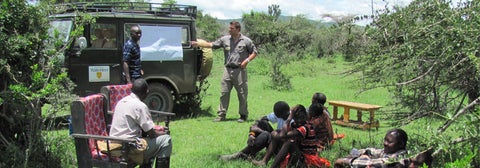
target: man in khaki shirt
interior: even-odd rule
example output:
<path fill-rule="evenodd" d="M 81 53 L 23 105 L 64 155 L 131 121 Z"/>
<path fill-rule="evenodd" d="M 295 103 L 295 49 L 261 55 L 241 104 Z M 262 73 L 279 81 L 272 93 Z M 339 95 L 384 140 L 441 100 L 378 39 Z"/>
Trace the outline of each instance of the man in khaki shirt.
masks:
<path fill-rule="evenodd" d="M 218 39 L 214 42 L 202 42 L 192 41 L 192 46 L 197 46 L 207 48 L 212 48 L 214 49 L 223 48 L 225 59 L 225 66 L 221 84 L 221 92 L 219 110 L 218 108 L 217 117 L 214 121 L 225 121 L 229 105 L 231 90 L 233 86 L 237 92 L 239 103 L 239 110 L 240 118 L 236 121 L 241 122 L 247 121 L 248 115 L 248 106 L 247 102 L 248 92 L 247 70 L 246 68 L 249 62 L 253 60 L 257 55 L 258 51 L 251 39 L 240 33 L 241 27 L 239 22 L 234 21 L 230 23 L 229 30 L 229 34 Z"/>

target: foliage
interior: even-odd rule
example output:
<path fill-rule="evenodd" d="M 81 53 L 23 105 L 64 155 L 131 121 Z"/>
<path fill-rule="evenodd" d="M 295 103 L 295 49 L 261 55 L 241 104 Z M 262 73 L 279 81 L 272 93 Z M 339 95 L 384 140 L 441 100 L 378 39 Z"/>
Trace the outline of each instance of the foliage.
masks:
<path fill-rule="evenodd" d="M 164 0 L 163 3 L 164 4 L 175 4 L 178 2 L 175 0 Z"/>
<path fill-rule="evenodd" d="M 342 39 L 338 29 L 339 29 L 337 25 L 335 25 L 331 27 L 321 27 L 315 31 L 314 36 L 312 43 L 312 47 L 314 51 L 317 51 L 317 57 L 320 58 L 326 56 L 332 56 L 337 53 L 336 52 L 340 51 L 341 44 L 340 41 Z"/>
<path fill-rule="evenodd" d="M 266 84 L 267 87 L 276 90 L 282 91 L 287 91 L 292 89 L 292 86 L 290 80 L 291 77 L 285 75 L 281 69 L 284 65 L 288 64 L 288 52 L 285 48 L 281 47 L 283 45 L 274 46 L 271 44 L 266 44 L 264 47 L 265 56 L 271 58 L 271 68 L 269 72 L 270 81 Z"/>
<path fill-rule="evenodd" d="M 334 54 L 341 53 L 346 61 L 351 61 L 355 60 L 356 56 L 365 54 L 365 49 L 369 42 L 365 35 L 364 26 L 360 26 L 355 24 L 356 22 L 364 20 L 370 18 L 367 16 L 355 16 L 351 15 L 343 16 L 339 16 L 331 14 L 324 14 L 324 18 L 325 17 L 331 18 L 335 23 L 331 26 L 325 26 L 319 27 L 319 29 L 315 31 L 315 37 L 313 41 L 313 47 L 318 53 L 317 57 L 328 56 L 333 56 Z"/>
<path fill-rule="evenodd" d="M 415 112 L 446 112 L 448 105 L 458 100 L 463 103 L 459 96 L 465 95 L 472 101 L 479 96 L 479 74 L 475 63 L 471 58 L 477 49 L 477 38 L 479 31 L 478 25 L 480 22 L 477 15 L 473 13 L 479 5 L 473 1 L 471 6 L 467 6 L 460 8 L 451 8 L 446 2 L 440 3 L 436 1 L 414 1 L 411 5 L 394 13 L 380 15 L 369 30 L 369 37 L 376 42 L 370 49 L 371 54 L 361 58 L 358 71 L 363 71 L 367 76 L 371 76 L 366 83 L 373 84 L 381 84 L 385 86 L 394 86 L 395 92 L 401 101 L 410 109 Z"/>
<path fill-rule="evenodd" d="M 207 41 L 211 41 L 215 40 L 219 37 L 221 36 L 221 29 L 223 28 L 221 24 L 217 22 L 217 19 L 207 14 L 204 15 L 202 11 L 200 10 L 198 11 L 197 12 L 197 17 L 196 24 L 197 38 L 203 39 Z"/>
<path fill-rule="evenodd" d="M 175 99 L 174 109 L 172 110 L 178 115 L 176 116 L 196 117 L 202 114 L 202 112 L 201 105 L 208 89 L 210 85 L 210 83 L 206 79 L 204 80 L 200 80 L 197 85 L 195 93 L 190 94 L 186 95 L 177 95 Z"/>
<path fill-rule="evenodd" d="M 271 61 L 272 70 L 269 73 L 271 81 L 266 85 L 269 87 L 278 90 L 286 90 L 291 89 L 290 80 L 281 72 L 280 68 L 286 61 L 287 52 L 285 50 L 279 51 L 274 51 L 281 45 L 285 45 L 278 41 L 280 34 L 283 34 L 283 29 L 280 28 L 281 24 L 277 20 L 280 15 L 281 11 L 278 5 L 270 5 L 269 8 L 269 14 L 261 12 L 255 12 L 251 11 L 249 15 L 245 13 L 242 17 L 242 21 L 245 26 L 244 30 L 256 44 L 259 52 L 268 57 L 272 58 Z"/>
<path fill-rule="evenodd" d="M 49 6 L 42 4 L 32 6 L 23 1 L 5 0 L 0 5 L 0 38 L 4 43 L 0 48 L 1 56 L 0 61 L 2 65 L 0 71 L 2 78 L 0 86 L 1 113 L 0 118 L 1 136 L 0 151 L 5 151 L 0 154 L 0 167 L 43 167 L 60 166 L 60 160 L 58 155 L 52 155 L 52 151 L 48 147 L 57 142 L 47 141 L 42 133 L 42 129 L 52 129 L 44 127 L 46 119 L 42 117 L 42 108 L 45 103 L 52 104 L 51 108 L 47 110 L 45 117 L 54 117 L 58 111 L 64 109 L 72 99 L 71 91 L 73 84 L 68 78 L 59 57 L 63 51 L 61 40 L 56 41 L 50 38 L 48 31 L 49 25 L 48 20 Z M 57 44 L 59 46 L 48 46 Z"/>
<path fill-rule="evenodd" d="M 276 24 L 277 18 L 274 18 L 274 16 L 263 12 L 257 12 L 251 11 L 250 14 L 242 14 L 242 21 L 244 26 L 241 31 L 252 39 L 251 40 L 255 42 L 258 48 L 269 43 L 275 42 L 278 37 L 282 34 L 281 29 L 276 29 L 278 24 Z M 277 11 L 280 12 L 282 11 Z"/>
<path fill-rule="evenodd" d="M 47 0 L 50 1 L 50 2 L 55 4 L 62 3 L 67 3 L 84 2 L 119 2 L 119 0 L 94 0 L 96 1 L 90 0 Z M 170 4 L 174 4 L 177 2 L 174 0 L 165 0 L 165 2 L 163 3 Z M 150 0 L 135 0 L 135 2 L 147 2 Z M 40 1 L 42 0 L 38 0 Z"/>
<path fill-rule="evenodd" d="M 313 39 L 313 33 L 316 27 L 307 19 L 302 15 L 294 17 L 287 21 L 280 21 L 279 17 L 281 14 L 280 5 L 271 5 L 269 8 L 269 13 L 257 12 L 251 12 L 242 16 L 242 20 L 245 26 L 246 33 L 256 44 L 259 49 L 262 56 L 268 57 L 271 62 L 271 69 L 269 75 L 271 81 L 266 85 L 269 87 L 276 90 L 291 90 L 292 86 L 290 80 L 291 77 L 287 76 L 282 72 L 282 68 L 287 64 L 293 60 L 304 58 L 307 54 Z"/>
<path fill-rule="evenodd" d="M 367 43 L 365 42 L 367 41 L 362 38 L 363 37 L 363 33 L 364 31 L 362 30 L 352 22 L 348 22 L 341 24 L 339 27 L 339 34 L 343 34 L 345 40 L 340 43 L 342 47 L 341 50 L 346 61 L 352 61 L 354 60 L 356 55 L 363 55 L 364 53 L 362 50 Z"/>
<path fill-rule="evenodd" d="M 432 0 L 426 1 L 416 0 L 404 8 L 387 9 L 376 17 L 371 26 L 367 27 L 367 35 L 373 42 L 368 51 L 369 54 L 359 57 L 355 70 L 364 74 L 363 83 L 365 89 L 380 87 L 388 87 L 395 96 L 394 101 L 395 105 L 407 111 L 396 114 L 397 118 L 407 119 L 407 122 L 414 119 L 432 115 L 443 116 L 448 121 L 458 119 L 450 117 L 467 104 L 479 98 L 480 90 L 480 79 L 478 55 L 478 36 L 480 32 L 480 17 L 477 13 L 480 9 L 480 3 L 476 1 L 469 1 L 461 3 L 456 6 L 451 6 L 449 1 L 442 1 Z M 448 137 L 447 142 L 435 141 L 439 146 L 446 145 L 444 150 L 449 149 L 445 152 L 458 154 L 448 158 L 454 160 L 465 156 L 460 155 L 466 146 L 474 146 L 479 139 L 479 135 L 475 125 L 479 125 L 478 115 L 474 107 L 468 107 L 464 116 L 475 120 L 470 120 L 464 129 L 473 131 L 464 133 L 469 138 L 457 144 L 449 145 L 456 137 Z M 459 144 L 464 147 L 454 147 Z M 455 130 L 464 130 L 462 129 L 451 128 Z M 475 160 L 479 160 L 477 155 Z"/>
<path fill-rule="evenodd" d="M 453 168 L 466 167 L 470 167 L 470 164 L 477 154 L 470 151 L 466 151 L 469 152 L 465 157 L 461 158 L 460 159 L 450 163 L 446 163 L 445 166 L 445 168 Z M 474 151 L 479 151 L 477 150 L 476 150 Z"/>

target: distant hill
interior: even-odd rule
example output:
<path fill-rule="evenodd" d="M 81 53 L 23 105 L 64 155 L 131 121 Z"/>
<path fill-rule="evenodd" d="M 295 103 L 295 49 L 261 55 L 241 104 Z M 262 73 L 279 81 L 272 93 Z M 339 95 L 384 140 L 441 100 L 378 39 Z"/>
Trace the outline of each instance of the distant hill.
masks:
<path fill-rule="evenodd" d="M 312 20 L 309 20 L 313 23 L 318 25 L 318 27 L 329 27 L 335 24 L 335 22 L 324 22 Z M 217 19 L 217 23 L 218 22 L 223 25 L 227 25 L 232 21 L 237 21 L 241 23 L 242 23 L 241 17 L 237 19 Z M 286 21 L 290 20 L 293 16 L 283 16 L 283 15 L 279 17 L 280 22 L 281 21 Z"/>

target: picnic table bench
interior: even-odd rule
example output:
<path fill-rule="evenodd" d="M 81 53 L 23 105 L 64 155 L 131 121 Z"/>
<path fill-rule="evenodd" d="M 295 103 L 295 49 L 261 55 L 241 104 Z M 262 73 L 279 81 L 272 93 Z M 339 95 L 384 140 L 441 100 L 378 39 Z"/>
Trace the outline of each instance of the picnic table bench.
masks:
<path fill-rule="evenodd" d="M 364 130 L 367 129 L 374 127 L 378 130 L 379 124 L 378 120 L 375 120 L 375 111 L 382 107 L 377 105 L 376 105 L 344 101 L 328 101 L 329 105 L 333 106 L 333 119 L 332 119 L 336 124 L 346 126 L 358 128 L 360 128 Z M 350 117 L 350 109 L 354 109 L 357 110 L 357 120 L 351 120 Z M 362 121 L 362 111 L 366 111 L 369 112 L 369 120 L 366 122 Z M 338 109 L 339 107 L 343 107 L 344 111 L 342 116 L 338 117 Z"/>

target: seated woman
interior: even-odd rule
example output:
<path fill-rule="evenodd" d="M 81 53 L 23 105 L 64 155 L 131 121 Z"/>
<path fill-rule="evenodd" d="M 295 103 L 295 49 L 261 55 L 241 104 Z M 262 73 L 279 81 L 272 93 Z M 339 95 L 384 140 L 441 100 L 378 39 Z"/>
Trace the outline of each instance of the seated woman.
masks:
<path fill-rule="evenodd" d="M 401 129 L 396 128 L 388 131 L 385 136 L 384 141 L 384 148 L 382 149 L 369 148 L 357 150 L 356 149 L 352 150 L 351 155 L 345 158 L 340 158 L 335 161 L 334 165 L 336 168 L 349 167 L 359 168 L 368 167 L 382 168 L 383 167 L 408 167 L 412 166 L 414 167 L 419 165 L 419 163 L 410 164 L 414 161 L 418 162 L 422 159 L 412 158 L 413 159 L 406 158 L 407 153 L 406 146 L 408 137 L 405 131 Z M 422 154 L 418 156 L 425 157 L 429 157 L 430 161 L 426 164 L 429 165 L 431 162 L 431 155 Z M 424 159 L 424 161 L 428 161 L 428 159 Z"/>

